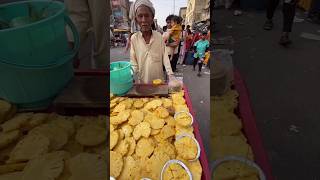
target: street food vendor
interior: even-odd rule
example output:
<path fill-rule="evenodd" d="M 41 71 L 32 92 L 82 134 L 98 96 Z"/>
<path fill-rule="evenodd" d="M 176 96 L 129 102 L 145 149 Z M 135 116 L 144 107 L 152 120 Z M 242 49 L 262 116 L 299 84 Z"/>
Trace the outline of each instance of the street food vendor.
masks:
<path fill-rule="evenodd" d="M 148 0 L 136 0 L 132 5 L 130 9 L 130 16 L 135 18 L 132 18 L 133 24 L 132 22 L 133 28 L 135 33 L 131 36 L 131 40 L 130 57 L 132 66 L 134 71 L 137 76 L 138 83 L 152 83 L 154 79 L 159 79 L 164 80 L 164 73 L 163 66 L 165 67 L 165 71 L 169 78 L 169 85 L 178 86 L 182 86 L 178 83 L 171 83 L 174 82 L 178 82 L 174 76 L 170 63 L 166 49 L 166 46 L 162 38 L 162 36 L 159 32 L 152 30 L 152 23 L 154 22 L 155 10 L 152 3 Z"/>

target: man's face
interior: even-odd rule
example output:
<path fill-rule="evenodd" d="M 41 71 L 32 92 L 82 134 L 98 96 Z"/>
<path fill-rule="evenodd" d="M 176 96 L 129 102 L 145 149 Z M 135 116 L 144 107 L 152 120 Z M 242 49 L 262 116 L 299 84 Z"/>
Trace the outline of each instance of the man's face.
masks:
<path fill-rule="evenodd" d="M 152 13 L 150 9 L 148 7 L 144 6 L 140 6 L 137 10 L 136 15 L 136 20 L 141 29 L 139 29 L 143 32 L 150 31 L 152 28 L 153 18 L 154 18 Z"/>
<path fill-rule="evenodd" d="M 201 34 L 201 39 L 204 40 L 206 39 L 206 35 L 204 33 L 202 36 Z"/>

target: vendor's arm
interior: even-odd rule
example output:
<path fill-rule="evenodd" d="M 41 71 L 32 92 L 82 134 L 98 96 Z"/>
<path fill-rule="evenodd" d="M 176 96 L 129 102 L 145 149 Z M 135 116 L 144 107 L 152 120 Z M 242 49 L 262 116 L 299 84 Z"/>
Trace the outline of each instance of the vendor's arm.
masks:
<path fill-rule="evenodd" d="M 130 60 L 134 73 L 137 74 L 139 70 L 138 69 L 138 64 L 136 55 L 135 51 L 134 42 L 133 44 L 132 39 L 131 37 L 130 46 Z"/>

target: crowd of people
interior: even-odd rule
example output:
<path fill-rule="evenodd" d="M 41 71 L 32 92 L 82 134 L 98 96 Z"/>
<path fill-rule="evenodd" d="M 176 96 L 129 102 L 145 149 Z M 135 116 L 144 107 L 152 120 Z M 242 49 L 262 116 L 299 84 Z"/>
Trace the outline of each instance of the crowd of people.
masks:
<path fill-rule="evenodd" d="M 168 77 L 169 82 L 176 82 L 174 72 L 177 72 L 177 64 L 186 65 L 187 53 L 193 53 L 193 65 L 195 71 L 198 64 L 198 76 L 201 76 L 201 72 L 203 64 L 209 64 L 209 42 L 206 38 L 210 38 L 207 32 L 192 31 L 189 25 L 186 26 L 182 24 L 182 18 L 175 15 L 169 15 L 166 19 L 166 26 L 160 28 L 154 20 L 155 14 L 155 10 L 152 3 L 148 0 L 136 0 L 132 5 L 130 9 L 131 29 L 131 33 L 127 48 L 128 51 L 130 48 L 130 57 L 132 66 L 135 73 L 138 77 L 137 78 L 140 83 L 150 83 L 155 79 L 164 79 Z M 163 76 L 166 71 L 167 76 Z"/>
<path fill-rule="evenodd" d="M 268 31 L 273 29 L 274 25 L 273 21 L 274 17 L 274 14 L 280 2 L 283 2 L 282 6 L 283 20 L 282 33 L 280 37 L 279 44 L 285 46 L 290 45 L 292 42 L 289 37 L 290 32 L 291 33 L 294 20 L 296 12 L 296 8 L 298 5 L 300 0 L 282 0 L 284 1 L 276 0 L 266 0 L 266 20 L 263 26 L 263 29 Z M 311 0 L 311 3 L 309 11 L 307 13 L 307 20 L 315 23 L 320 24 L 320 1 L 318 0 Z M 234 16 L 238 16 L 242 15 L 241 6 L 241 2 L 242 4 L 243 0 L 225 0 L 225 7 L 228 9 L 234 9 Z M 214 6 L 218 6 L 222 4 L 220 4 L 214 3 Z"/>
<path fill-rule="evenodd" d="M 173 72 L 177 72 L 177 64 L 181 65 L 186 66 L 187 62 L 188 52 L 193 54 L 193 67 L 194 71 L 197 64 L 199 67 L 198 72 L 198 76 L 201 76 L 201 70 L 204 63 L 208 67 L 210 55 L 209 50 L 209 39 L 208 32 L 192 31 L 190 25 L 186 26 L 182 24 L 182 18 L 178 16 L 174 15 L 169 15 L 166 19 L 166 23 L 167 25 L 163 27 L 162 32 L 163 30 L 163 39 L 166 45 L 166 50 L 167 50 Z"/>

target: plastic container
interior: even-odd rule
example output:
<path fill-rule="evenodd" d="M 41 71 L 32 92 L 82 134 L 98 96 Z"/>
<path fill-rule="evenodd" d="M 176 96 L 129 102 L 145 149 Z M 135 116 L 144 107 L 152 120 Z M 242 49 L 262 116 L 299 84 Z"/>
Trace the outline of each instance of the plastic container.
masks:
<path fill-rule="evenodd" d="M 61 60 L 61 57 L 66 56 L 73 51 L 68 45 L 68 41 L 65 29 L 67 24 L 71 28 L 75 40 L 75 44 L 78 44 L 79 39 L 77 30 L 71 20 L 66 14 L 66 10 L 64 4 L 58 1 L 40 0 L 31 0 L 29 1 L 24 1 L 11 3 L 0 5 L 0 12 L 1 22 L 6 22 L 11 25 L 9 28 L 0 29 L 0 60 L 5 63 L 10 64 L 26 66 L 47 66 L 55 64 L 57 61 Z M 38 12 L 36 13 L 45 15 L 45 18 L 35 20 L 30 18 L 30 12 Z"/>
<path fill-rule="evenodd" d="M 124 61 L 117 61 L 119 62 L 114 62 L 110 64 L 110 92 L 116 95 L 122 95 L 129 91 L 133 86 L 133 71 L 130 62 Z"/>
<path fill-rule="evenodd" d="M 111 93 L 116 94 L 114 95 L 118 95 L 120 96 L 126 94 L 133 86 L 133 79 L 131 79 L 126 82 L 121 83 L 113 82 L 110 81 L 110 89 Z"/>
<path fill-rule="evenodd" d="M 0 97 L 12 103 L 17 105 L 19 109 L 44 109 L 48 107 L 54 98 L 67 84 L 73 76 L 73 66 L 72 59 L 75 54 L 72 54 L 61 58 L 59 62 L 53 65 L 44 67 L 30 67 L 18 66 L 4 63 L 0 60 Z"/>
<path fill-rule="evenodd" d="M 230 87 L 233 81 L 233 65 L 232 58 L 229 51 L 223 50 L 217 50 L 213 52 L 213 57 L 214 59 L 212 65 L 211 63 L 212 69 L 212 73 L 210 79 L 211 87 L 211 96 L 219 96 L 224 94 Z"/>

